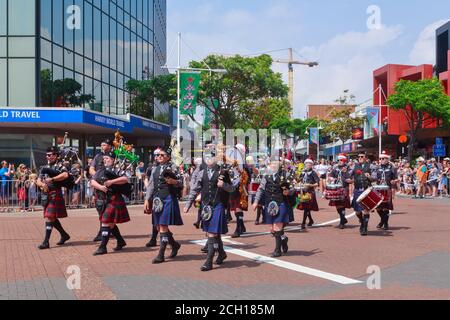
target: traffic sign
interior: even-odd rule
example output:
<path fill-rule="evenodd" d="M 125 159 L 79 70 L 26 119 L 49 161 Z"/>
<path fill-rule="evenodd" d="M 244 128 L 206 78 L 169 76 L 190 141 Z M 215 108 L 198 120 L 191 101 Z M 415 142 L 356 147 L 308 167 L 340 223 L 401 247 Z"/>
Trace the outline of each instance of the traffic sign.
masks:
<path fill-rule="evenodd" d="M 433 153 L 434 157 L 445 157 L 446 155 L 446 146 L 444 145 L 434 145 L 433 148 Z"/>

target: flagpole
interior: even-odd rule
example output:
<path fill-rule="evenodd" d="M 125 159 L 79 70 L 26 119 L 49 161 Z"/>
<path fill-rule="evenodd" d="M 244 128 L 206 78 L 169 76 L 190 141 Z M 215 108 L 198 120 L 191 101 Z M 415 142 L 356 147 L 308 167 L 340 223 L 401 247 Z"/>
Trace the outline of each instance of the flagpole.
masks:
<path fill-rule="evenodd" d="M 379 133 L 379 156 L 382 152 L 382 129 L 382 100 L 381 102 L 382 96 L 382 88 L 381 83 L 378 88 L 379 94 Z"/>

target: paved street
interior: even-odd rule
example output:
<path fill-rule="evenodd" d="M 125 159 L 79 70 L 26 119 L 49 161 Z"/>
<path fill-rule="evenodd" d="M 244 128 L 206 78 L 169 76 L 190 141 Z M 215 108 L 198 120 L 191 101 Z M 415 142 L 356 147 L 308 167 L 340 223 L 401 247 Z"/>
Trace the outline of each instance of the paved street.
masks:
<path fill-rule="evenodd" d="M 247 214 L 246 224 L 249 234 L 239 239 L 225 239 L 229 258 L 223 266 L 207 273 L 199 271 L 205 257 L 199 250 L 205 235 L 192 226 L 195 216 L 194 210 L 184 216 L 185 226 L 172 229 L 182 246 L 179 257 L 161 265 L 151 265 L 151 259 L 156 256 L 158 248 L 145 249 L 150 227 L 150 219 L 142 213 L 142 207 L 134 207 L 130 210 L 133 221 L 120 227 L 128 245 L 122 253 L 112 253 L 115 240 L 109 242 L 109 255 L 97 257 L 91 256 L 97 247 L 91 242 L 99 227 L 95 210 L 71 211 L 62 224 L 73 237 L 66 247 L 55 247 L 60 235 L 54 230 L 51 241 L 52 250 L 40 251 L 35 247 L 42 241 L 44 223 L 39 212 L 32 214 L 1 214 L 0 222 L 0 299 L 186 299 L 190 300 L 213 299 L 289 299 L 450 299 L 450 204 L 448 200 L 414 200 L 401 198 L 396 200 L 396 209 L 391 219 L 391 232 L 379 231 L 374 228 L 379 221 L 377 216 L 371 220 L 369 237 L 363 238 L 359 235 L 357 219 L 349 210 L 350 226 L 342 231 L 335 228 L 337 215 L 324 200 L 320 201 L 321 212 L 314 215 L 318 227 L 303 232 L 298 230 L 298 223 L 292 224 L 289 234 L 289 254 L 278 259 L 269 258 L 274 246 L 273 238 L 266 234 L 267 226 L 254 226 L 254 213 Z M 366 283 L 368 266 L 381 267 L 381 290 L 369 290 Z M 81 289 L 69 290 L 66 285 L 67 269 L 75 264 L 81 270 Z M 301 214 L 296 211 L 297 223 Z M 229 229 L 234 231 L 234 221 Z"/>

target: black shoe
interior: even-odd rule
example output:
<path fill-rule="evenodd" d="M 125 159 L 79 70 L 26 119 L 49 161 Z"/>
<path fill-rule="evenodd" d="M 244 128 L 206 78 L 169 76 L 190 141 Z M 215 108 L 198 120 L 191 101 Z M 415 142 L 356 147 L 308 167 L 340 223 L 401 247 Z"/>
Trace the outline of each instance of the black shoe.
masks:
<path fill-rule="evenodd" d="M 204 253 L 208 253 L 208 249 L 206 244 L 203 248 L 202 246 L 201 252 Z"/>
<path fill-rule="evenodd" d="M 203 272 L 211 271 L 213 268 L 212 262 L 211 264 L 206 264 L 206 263 L 199 269 Z"/>
<path fill-rule="evenodd" d="M 119 241 L 118 240 L 117 245 L 114 249 L 113 247 L 113 251 L 118 252 L 116 251 L 121 251 L 126 245 L 127 247 L 127 243 L 124 241 Z"/>
<path fill-rule="evenodd" d="M 239 232 L 238 234 L 237 230 L 231 237 L 232 238 L 239 238 L 241 236 Z"/>
<path fill-rule="evenodd" d="M 259 225 L 261 223 L 259 221 L 255 221 L 255 225 Z"/>
<path fill-rule="evenodd" d="M 146 245 L 147 248 L 154 247 L 158 246 L 157 245 L 157 240 L 154 238 L 152 238 Z"/>
<path fill-rule="evenodd" d="M 275 258 L 279 257 L 283 256 L 282 255 L 281 251 L 279 251 L 275 250 L 271 255 L 271 257 Z"/>
<path fill-rule="evenodd" d="M 38 249 L 42 250 L 49 249 L 50 247 L 48 242 L 43 242 L 42 244 L 38 246 Z"/>
<path fill-rule="evenodd" d="M 171 258 L 175 258 L 177 256 L 178 252 L 181 247 L 181 244 L 177 242 L 174 242 L 172 246 L 172 250 L 170 255 L 169 257 Z"/>
<path fill-rule="evenodd" d="M 100 255 L 104 255 L 107 254 L 107 249 L 102 247 L 99 247 L 94 253 L 93 255 L 96 256 Z"/>
<path fill-rule="evenodd" d="M 379 222 L 381 223 L 377 225 L 377 229 L 381 229 L 380 230 L 383 228 L 384 223 L 383 222 Z"/>
<path fill-rule="evenodd" d="M 287 237 L 283 240 L 282 241 L 282 249 L 283 253 L 287 253 L 288 251 L 288 237 Z"/>
<path fill-rule="evenodd" d="M 301 230 L 305 230 L 306 228 L 306 224 L 304 223 L 302 223 L 300 228 Z"/>
<path fill-rule="evenodd" d="M 200 223 L 198 222 L 194 223 L 193 225 L 196 229 L 200 229 Z"/>
<path fill-rule="evenodd" d="M 158 255 L 154 260 L 153 258 L 152 264 L 159 264 L 165 262 L 165 261 L 164 257 L 162 257 Z"/>
<path fill-rule="evenodd" d="M 60 240 L 57 244 L 58 246 L 62 246 L 63 245 L 69 240 L 70 240 L 70 235 L 66 234 L 64 235 L 62 235 Z"/>
<path fill-rule="evenodd" d="M 223 253 L 219 253 L 219 255 L 215 262 L 216 265 L 222 265 L 223 263 L 227 258 L 227 255 L 224 251 Z"/>
<path fill-rule="evenodd" d="M 385 223 L 383 227 L 383 230 L 388 231 L 389 230 L 389 226 L 388 223 Z"/>
<path fill-rule="evenodd" d="M 243 222 L 242 223 L 242 233 L 246 233 L 246 228 Z"/>
<path fill-rule="evenodd" d="M 315 222 L 312 220 L 308 223 L 308 225 L 306 226 L 311 227 L 313 226 Z"/>
<path fill-rule="evenodd" d="M 337 227 L 342 230 L 343 229 L 345 229 L 345 224 L 341 224 Z"/>

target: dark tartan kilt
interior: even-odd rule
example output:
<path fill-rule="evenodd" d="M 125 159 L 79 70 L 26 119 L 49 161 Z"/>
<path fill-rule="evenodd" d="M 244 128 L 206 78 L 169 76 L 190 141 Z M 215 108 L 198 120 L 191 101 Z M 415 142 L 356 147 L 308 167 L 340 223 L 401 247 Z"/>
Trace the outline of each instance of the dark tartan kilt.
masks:
<path fill-rule="evenodd" d="M 66 210 L 65 201 L 63 197 L 61 188 L 58 189 L 49 191 L 48 194 L 48 205 L 45 207 L 44 212 L 44 217 L 53 219 L 57 218 L 58 219 L 65 218 L 68 216 Z"/>
<path fill-rule="evenodd" d="M 121 194 L 114 194 L 108 202 L 107 202 L 105 210 L 101 216 L 101 222 L 107 224 L 113 223 L 118 224 L 125 223 L 131 220 L 124 200 Z"/>
<path fill-rule="evenodd" d="M 269 225 L 277 223 L 282 223 L 286 224 L 290 222 L 290 216 L 289 205 L 288 205 L 284 202 L 278 204 L 279 206 L 280 211 L 278 215 L 274 217 L 269 214 L 267 209 L 269 203 L 266 203 L 264 210 L 265 219 L 264 224 L 269 224 Z"/>
<path fill-rule="evenodd" d="M 310 193 L 312 198 L 311 201 L 310 201 L 306 203 L 300 203 L 297 207 L 298 210 L 306 210 L 315 211 L 319 211 L 318 203 L 317 202 L 316 194 L 313 190 L 313 192 L 308 192 Z"/>
<path fill-rule="evenodd" d="M 388 191 L 389 197 L 389 201 L 387 202 L 383 202 L 377 209 L 377 211 L 394 210 L 392 194 L 392 189 Z"/>
<path fill-rule="evenodd" d="M 345 190 L 345 199 L 342 201 L 329 201 L 329 206 L 334 206 L 338 208 L 346 208 L 344 209 L 352 208 L 350 200 L 349 191 L 347 187 Z"/>
<path fill-rule="evenodd" d="M 223 234 L 221 235 L 228 233 L 227 217 L 226 215 L 225 208 L 221 202 L 214 207 L 212 216 L 210 220 L 208 221 L 202 221 L 202 230 L 205 232 L 212 234 Z"/>

